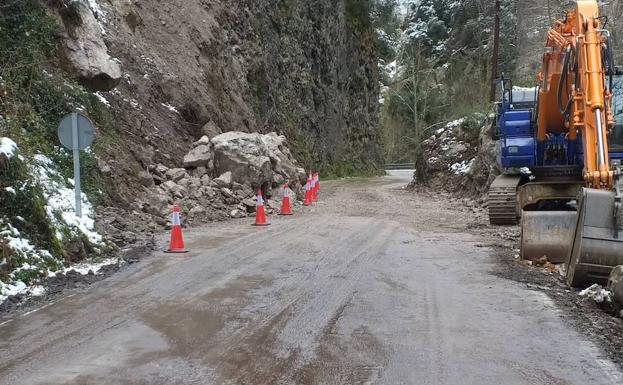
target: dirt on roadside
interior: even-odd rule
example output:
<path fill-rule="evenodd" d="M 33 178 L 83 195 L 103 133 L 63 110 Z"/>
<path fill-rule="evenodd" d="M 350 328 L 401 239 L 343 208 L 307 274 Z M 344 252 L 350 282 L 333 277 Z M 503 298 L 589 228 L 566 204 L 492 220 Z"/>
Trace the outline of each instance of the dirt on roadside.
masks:
<path fill-rule="evenodd" d="M 548 267 L 530 266 L 519 259 L 520 226 L 492 226 L 488 223 L 485 210 L 481 208 L 469 227 L 470 231 L 489 241 L 482 245 L 492 248 L 499 263 L 492 274 L 524 284 L 528 289 L 543 292 L 562 310 L 561 314 L 565 321 L 606 351 L 612 361 L 623 367 L 623 319 L 617 317 L 617 310 L 611 305 L 607 304 L 599 305 L 592 298 L 578 295 L 580 290 L 568 287 L 562 275 L 557 271 L 553 272 Z"/>

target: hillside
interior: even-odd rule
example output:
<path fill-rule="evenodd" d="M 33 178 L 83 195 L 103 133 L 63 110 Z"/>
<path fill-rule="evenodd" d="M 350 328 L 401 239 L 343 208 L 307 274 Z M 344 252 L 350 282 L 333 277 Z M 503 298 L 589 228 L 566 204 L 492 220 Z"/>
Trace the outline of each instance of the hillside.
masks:
<path fill-rule="evenodd" d="M 172 203 L 182 203 L 184 215 L 196 223 L 246 215 L 253 189 L 261 186 L 270 197 L 272 188 L 288 180 L 299 190 L 301 173 L 296 167 L 320 169 L 325 175 L 377 174 L 382 162 L 378 121 L 379 88 L 373 33 L 367 6 L 350 0 L 290 1 L 177 0 L 164 2 L 153 0 L 130 2 L 122 0 L 25 0 L 0 3 L 0 137 L 4 138 L 0 166 L 1 233 L 4 245 L 0 257 L 0 282 L 27 283 L 89 257 L 103 258 L 115 254 L 114 248 L 149 238 L 165 226 Z M 82 153 L 83 199 L 87 215 L 81 219 L 73 218 L 71 153 L 60 147 L 55 132 L 62 115 L 76 110 L 89 116 L 97 128 L 95 145 Z M 256 155 L 227 163 L 209 140 L 225 132 L 274 134 L 265 137 L 237 135 L 229 138 Z M 238 171 L 231 179 L 225 167 L 241 167 L 256 178 L 241 178 Z M 87 237 L 96 231 L 102 246 Z"/>

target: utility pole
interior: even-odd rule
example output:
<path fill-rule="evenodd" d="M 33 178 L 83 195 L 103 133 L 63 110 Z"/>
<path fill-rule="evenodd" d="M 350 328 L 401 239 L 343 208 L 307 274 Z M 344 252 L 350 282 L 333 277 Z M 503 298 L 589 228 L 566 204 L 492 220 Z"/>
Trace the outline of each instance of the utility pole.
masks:
<path fill-rule="evenodd" d="M 495 81 L 498 76 L 498 65 L 499 51 L 500 29 L 500 16 L 501 0 L 496 0 L 495 3 L 494 13 L 495 23 L 493 41 L 493 51 L 491 64 L 492 64 L 491 68 L 490 99 L 491 102 L 495 101 L 496 91 L 496 85 Z"/>

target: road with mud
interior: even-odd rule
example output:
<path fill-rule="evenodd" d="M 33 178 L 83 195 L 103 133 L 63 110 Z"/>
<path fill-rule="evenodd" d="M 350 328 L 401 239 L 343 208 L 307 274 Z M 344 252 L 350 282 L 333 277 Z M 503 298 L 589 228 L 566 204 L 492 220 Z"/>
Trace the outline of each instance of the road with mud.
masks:
<path fill-rule="evenodd" d="M 491 241 L 469 232 L 471 214 L 450 201 L 401 189 L 406 181 L 399 177 L 324 183 L 320 203 L 292 217 L 271 217 L 272 226 L 254 229 L 247 220 L 215 224 L 185 232 L 190 254 L 172 255 L 158 253 L 85 290 L 74 292 L 44 307 L 0 318 L 0 384 L 396 384 L 579 384 L 622 384 L 623 376 L 600 350 L 564 321 L 564 315 L 547 295 L 491 273 L 498 262 L 492 250 L 482 246 Z"/>

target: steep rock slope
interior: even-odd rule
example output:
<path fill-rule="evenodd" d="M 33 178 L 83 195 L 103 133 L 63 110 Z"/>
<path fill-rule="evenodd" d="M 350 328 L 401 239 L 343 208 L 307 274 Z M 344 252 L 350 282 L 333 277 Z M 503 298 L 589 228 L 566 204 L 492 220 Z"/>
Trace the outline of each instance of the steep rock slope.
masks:
<path fill-rule="evenodd" d="M 368 30 L 350 16 L 345 1 L 329 1 L 265 0 L 261 1 L 189 0 L 159 1 L 91 0 L 90 5 L 103 31 L 109 54 L 121 63 L 123 78 L 115 90 L 100 93 L 114 111 L 119 138 L 101 154 L 100 167 L 118 181 L 128 180 L 127 187 L 120 187 L 120 196 L 131 201 L 136 194 L 136 175 L 154 164 L 162 163 L 170 167 L 180 167 L 190 144 L 205 134 L 211 137 L 224 131 L 266 132 L 275 131 L 288 137 L 294 153 L 306 167 L 321 167 L 333 172 L 332 167 L 342 164 L 373 169 L 380 163 L 377 123 L 378 86 L 373 47 Z"/>

